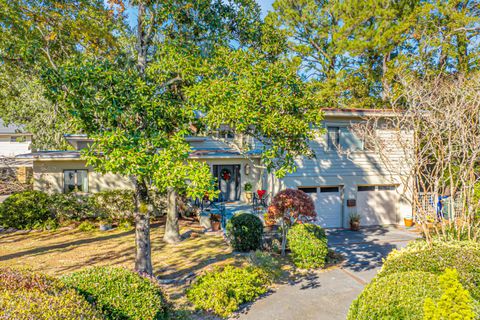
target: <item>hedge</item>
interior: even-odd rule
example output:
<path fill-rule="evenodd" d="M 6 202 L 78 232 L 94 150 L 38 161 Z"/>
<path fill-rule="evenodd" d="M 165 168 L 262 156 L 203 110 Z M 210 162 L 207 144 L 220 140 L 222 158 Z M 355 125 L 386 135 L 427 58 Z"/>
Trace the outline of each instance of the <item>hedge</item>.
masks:
<path fill-rule="evenodd" d="M 136 319 L 140 320 L 167 319 L 169 310 L 168 304 L 160 287 L 154 281 L 123 268 L 107 267 L 92 267 L 63 277 L 62 281 L 69 286 L 73 287 L 91 303 L 97 306 L 106 319 Z"/>
<path fill-rule="evenodd" d="M 465 288 L 471 293 L 474 299 L 480 300 L 480 244 L 472 242 L 461 241 L 457 242 L 451 241 L 447 242 L 435 241 L 429 246 L 425 241 L 418 241 L 410 244 L 404 249 L 392 251 L 387 257 L 381 270 L 378 276 L 380 277 L 389 275 L 393 273 L 411 271 L 417 271 L 430 272 L 438 275 L 442 273 L 448 268 L 457 269 L 460 281 Z"/>
<path fill-rule="evenodd" d="M 5 268 L 0 270 L 0 319 L 66 319 L 102 319 L 101 314 L 96 311 L 85 299 L 74 290 L 68 288 L 58 280 L 45 275 L 26 271 Z"/>
<path fill-rule="evenodd" d="M 4 202 L 0 204 L 0 225 L 6 227 L 10 227 L 18 229 L 30 229 L 42 227 L 42 225 L 51 220 L 55 220 L 55 216 L 50 208 L 50 199 L 48 195 L 39 191 L 27 191 L 13 194 L 7 198 Z"/>
<path fill-rule="evenodd" d="M 424 312 L 424 304 L 427 297 L 436 300 L 441 296 L 441 289 L 439 285 L 439 280 L 437 275 L 431 273 L 415 271 L 409 272 L 405 272 L 390 274 L 383 277 L 375 278 L 354 301 L 350 307 L 347 320 L 395 319 L 412 320 L 423 320 Z"/>

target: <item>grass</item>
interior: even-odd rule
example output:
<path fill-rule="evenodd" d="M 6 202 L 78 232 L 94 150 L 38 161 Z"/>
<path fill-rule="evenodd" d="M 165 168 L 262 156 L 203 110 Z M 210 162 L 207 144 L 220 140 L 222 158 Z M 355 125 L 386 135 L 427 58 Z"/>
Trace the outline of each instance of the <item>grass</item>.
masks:
<path fill-rule="evenodd" d="M 39 271 L 50 275 L 57 276 L 76 271 L 89 266 L 122 266 L 132 269 L 134 265 L 135 246 L 133 229 L 129 231 L 121 230 L 82 232 L 75 229 L 68 229 L 64 228 L 56 231 L 42 231 L 17 232 L 6 234 L 0 234 L 0 267 L 4 266 L 28 268 L 34 271 Z M 215 265 L 243 263 L 243 259 L 233 255 L 231 250 L 220 235 L 208 235 L 201 233 L 201 228 L 198 224 L 182 223 L 181 234 L 188 237 L 178 244 L 170 245 L 163 242 L 164 227 L 159 224 L 153 224 L 151 231 L 152 253 L 152 263 L 154 267 L 154 273 L 162 279 L 180 279 L 192 273 L 196 274 Z M 181 305 L 185 304 L 184 291 L 186 284 L 173 284 L 165 286 L 167 293 L 174 302 Z"/>

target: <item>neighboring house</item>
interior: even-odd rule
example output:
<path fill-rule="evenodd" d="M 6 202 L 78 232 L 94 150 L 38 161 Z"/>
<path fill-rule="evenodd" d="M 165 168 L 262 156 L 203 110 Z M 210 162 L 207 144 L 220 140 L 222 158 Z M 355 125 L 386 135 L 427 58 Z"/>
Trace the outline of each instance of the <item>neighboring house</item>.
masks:
<path fill-rule="evenodd" d="M 356 137 L 351 128 L 352 124 L 364 121 L 365 117 L 389 117 L 388 112 L 371 110 L 357 110 L 325 109 L 323 125 L 326 132 L 310 143 L 316 155 L 316 159 L 298 158 L 297 163 L 298 167 L 296 171 L 281 179 L 275 178 L 273 174 L 268 174 L 261 166 L 259 155 L 254 143 L 250 142 L 254 151 L 248 157 L 238 152 L 228 144 L 211 137 L 188 137 L 192 150 L 190 158 L 206 162 L 210 167 L 212 173 L 217 179 L 225 201 L 246 201 L 243 190 L 245 183 L 249 182 L 257 189 L 265 189 L 272 195 L 284 188 L 297 188 L 307 193 L 314 199 L 318 216 L 318 221 L 322 226 L 334 228 L 348 227 L 350 213 L 357 212 L 362 216 L 361 225 L 382 225 L 402 223 L 404 216 L 413 214 L 409 198 L 399 176 L 389 170 L 376 152 L 369 150 L 368 142 Z M 79 150 L 88 146 L 89 139 L 82 135 L 67 135 L 67 140 L 75 147 L 76 151 L 61 151 L 41 152 L 17 156 L 18 159 L 33 159 L 34 189 L 50 192 L 68 192 L 76 189 L 82 192 L 97 192 L 101 190 L 133 187 L 127 178 L 112 174 L 103 175 L 85 167 L 85 162 L 80 157 Z M 389 157 L 393 164 L 401 162 L 401 153 L 392 148 Z M 388 128 L 377 129 L 376 133 L 388 140 L 391 133 Z M 237 137 L 230 137 L 233 141 Z"/>
<path fill-rule="evenodd" d="M 30 147 L 32 139 L 32 134 L 26 132 L 23 128 L 19 126 L 11 125 L 6 126 L 0 118 L 0 158 L 5 157 L 14 157 L 17 155 L 26 153 L 30 152 Z"/>

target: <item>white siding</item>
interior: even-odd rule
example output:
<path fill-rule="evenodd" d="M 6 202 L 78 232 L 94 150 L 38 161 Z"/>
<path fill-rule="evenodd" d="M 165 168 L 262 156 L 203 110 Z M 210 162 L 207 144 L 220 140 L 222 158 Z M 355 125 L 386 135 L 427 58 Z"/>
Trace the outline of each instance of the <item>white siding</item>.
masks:
<path fill-rule="evenodd" d="M 27 141 L 23 142 L 11 142 L 11 136 L 7 135 L 3 135 L 5 136 L 0 136 L 0 157 L 12 157 L 16 155 L 21 154 L 29 153 L 31 152 L 30 148 L 31 140 L 30 142 L 30 137 L 27 137 Z"/>

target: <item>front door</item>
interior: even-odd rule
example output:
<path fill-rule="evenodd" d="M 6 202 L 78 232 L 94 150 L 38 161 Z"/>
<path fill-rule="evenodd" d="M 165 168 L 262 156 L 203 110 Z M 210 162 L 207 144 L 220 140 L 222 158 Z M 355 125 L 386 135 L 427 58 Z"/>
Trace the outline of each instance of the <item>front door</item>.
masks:
<path fill-rule="evenodd" d="M 218 185 L 218 189 L 220 190 L 223 201 L 238 201 L 240 198 L 240 165 L 213 165 L 213 174 L 217 179 Z"/>

